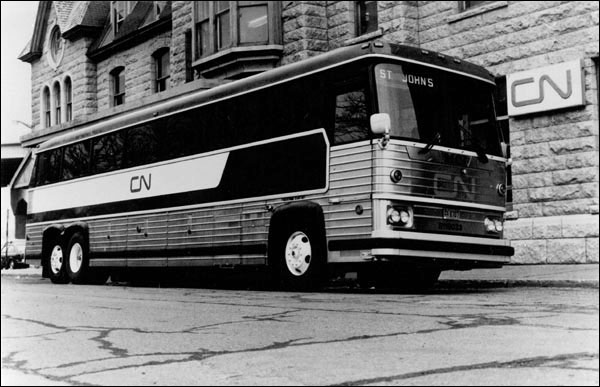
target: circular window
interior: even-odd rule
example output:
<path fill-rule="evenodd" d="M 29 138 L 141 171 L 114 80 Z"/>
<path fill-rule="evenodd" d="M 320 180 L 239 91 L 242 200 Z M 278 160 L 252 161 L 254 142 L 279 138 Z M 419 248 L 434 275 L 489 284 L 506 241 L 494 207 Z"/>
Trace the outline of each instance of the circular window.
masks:
<path fill-rule="evenodd" d="M 61 36 L 60 28 L 57 26 L 55 26 L 52 31 L 50 35 L 49 42 L 49 57 L 51 66 L 54 67 L 58 66 L 58 65 L 62 59 L 64 48 L 64 41 Z"/>

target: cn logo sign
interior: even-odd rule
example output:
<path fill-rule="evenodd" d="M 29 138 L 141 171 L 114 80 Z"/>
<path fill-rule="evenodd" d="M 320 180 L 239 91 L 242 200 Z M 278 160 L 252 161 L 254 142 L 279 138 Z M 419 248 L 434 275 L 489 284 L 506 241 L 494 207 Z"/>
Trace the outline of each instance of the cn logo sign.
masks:
<path fill-rule="evenodd" d="M 150 190 L 151 186 L 151 174 L 146 175 L 148 176 L 141 175 L 139 176 L 135 176 L 131 177 L 130 182 L 130 192 L 132 193 L 136 193 L 142 191 L 143 188 L 148 191 Z"/>
<path fill-rule="evenodd" d="M 510 116 L 515 116 L 582 105 L 585 103 L 581 60 L 576 60 L 551 66 L 511 74 L 507 75 L 508 112 Z"/>

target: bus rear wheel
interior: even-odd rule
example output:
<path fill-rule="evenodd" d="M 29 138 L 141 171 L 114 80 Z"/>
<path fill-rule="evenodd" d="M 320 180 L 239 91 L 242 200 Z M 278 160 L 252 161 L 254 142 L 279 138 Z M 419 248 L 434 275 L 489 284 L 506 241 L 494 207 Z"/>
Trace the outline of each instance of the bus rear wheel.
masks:
<path fill-rule="evenodd" d="M 75 284 L 83 284 L 87 283 L 94 284 L 104 284 L 108 278 L 108 273 L 98 269 L 89 268 L 89 252 L 86 239 L 82 233 L 76 232 L 70 238 L 68 246 L 68 255 L 66 260 L 67 264 L 66 266 L 69 279 Z"/>
<path fill-rule="evenodd" d="M 63 284 L 68 283 L 69 279 L 66 270 L 66 262 L 64 254 L 64 250 L 62 245 L 58 239 L 54 239 L 50 245 L 50 249 L 48 259 L 49 274 L 52 283 L 59 284 Z"/>

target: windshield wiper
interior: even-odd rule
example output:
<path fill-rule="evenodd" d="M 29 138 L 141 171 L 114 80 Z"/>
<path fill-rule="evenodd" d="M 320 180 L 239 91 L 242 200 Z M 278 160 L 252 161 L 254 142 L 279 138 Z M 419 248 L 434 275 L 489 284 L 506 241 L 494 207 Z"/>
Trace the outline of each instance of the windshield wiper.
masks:
<path fill-rule="evenodd" d="M 437 131 L 432 139 L 424 148 L 420 149 L 418 153 L 421 154 L 425 154 L 429 152 L 435 145 L 440 143 L 441 139 L 441 134 L 438 132 Z"/>

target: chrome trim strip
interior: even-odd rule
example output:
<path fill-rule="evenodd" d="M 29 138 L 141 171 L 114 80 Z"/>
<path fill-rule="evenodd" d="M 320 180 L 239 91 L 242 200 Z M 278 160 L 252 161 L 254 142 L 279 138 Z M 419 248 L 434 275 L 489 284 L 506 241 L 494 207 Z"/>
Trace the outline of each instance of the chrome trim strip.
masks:
<path fill-rule="evenodd" d="M 431 203 L 443 205 L 456 206 L 470 208 L 477 208 L 494 211 L 505 212 L 506 208 L 501 206 L 497 206 L 467 202 L 456 201 L 443 199 L 429 198 L 420 197 L 407 195 L 393 194 L 383 193 L 373 193 L 373 199 L 380 200 L 393 200 L 415 202 L 427 203 Z"/>
<path fill-rule="evenodd" d="M 372 254 L 375 256 L 412 256 L 428 258 L 458 259 L 463 260 L 469 260 L 490 261 L 508 263 L 511 257 L 504 256 L 461 253 L 430 251 L 423 251 L 399 249 L 372 249 Z"/>

